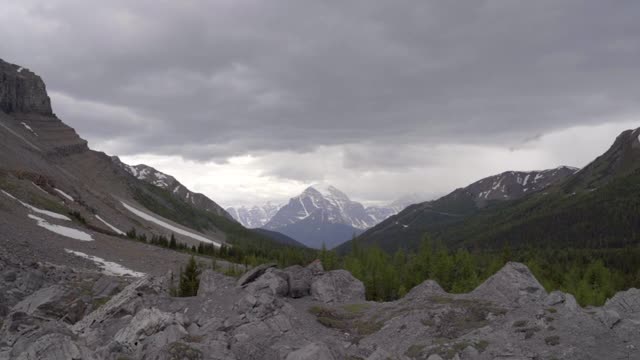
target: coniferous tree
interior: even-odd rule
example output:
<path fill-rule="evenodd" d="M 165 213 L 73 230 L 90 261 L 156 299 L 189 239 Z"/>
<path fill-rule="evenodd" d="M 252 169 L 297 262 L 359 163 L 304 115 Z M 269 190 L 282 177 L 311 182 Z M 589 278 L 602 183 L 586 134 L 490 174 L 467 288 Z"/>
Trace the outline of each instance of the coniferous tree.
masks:
<path fill-rule="evenodd" d="M 199 280 L 200 270 L 194 256 L 191 257 L 184 270 L 185 271 L 181 271 L 180 282 L 180 296 L 184 297 L 188 297 L 197 295 L 198 290 L 199 286 Z"/>

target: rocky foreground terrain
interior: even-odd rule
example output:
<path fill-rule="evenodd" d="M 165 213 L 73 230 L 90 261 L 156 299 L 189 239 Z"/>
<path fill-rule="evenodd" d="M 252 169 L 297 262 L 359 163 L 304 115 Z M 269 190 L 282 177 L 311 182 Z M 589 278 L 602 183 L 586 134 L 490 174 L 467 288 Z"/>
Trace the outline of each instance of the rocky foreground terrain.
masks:
<path fill-rule="evenodd" d="M 169 296 L 170 275 L 137 278 L 108 276 L 98 272 L 39 262 L 24 263 L 7 252 L 0 251 L 0 359 L 301 359 L 627 359 L 640 359 L 640 290 L 634 289 L 619 293 L 600 308 L 581 308 L 571 295 L 558 292 L 547 293 L 524 265 L 511 262 L 471 293 L 455 295 L 446 293 L 435 281 L 425 281 L 396 302 L 378 303 L 364 301 L 364 285 L 344 270 L 324 271 L 318 260 L 306 267 L 296 266 L 280 270 L 269 265 L 257 266 L 237 280 L 207 269 L 201 274 L 198 296 L 179 298 Z"/>

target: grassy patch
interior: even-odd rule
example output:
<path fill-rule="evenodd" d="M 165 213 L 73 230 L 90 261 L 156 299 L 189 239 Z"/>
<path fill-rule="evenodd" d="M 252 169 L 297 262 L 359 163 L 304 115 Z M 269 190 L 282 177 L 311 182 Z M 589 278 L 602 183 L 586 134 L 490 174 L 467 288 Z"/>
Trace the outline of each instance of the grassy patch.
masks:
<path fill-rule="evenodd" d="M 342 306 L 343 309 L 349 312 L 354 313 L 361 313 L 365 311 L 371 307 L 371 305 L 366 303 L 355 303 L 353 304 L 347 304 Z"/>
<path fill-rule="evenodd" d="M 340 308 L 332 308 L 321 306 L 312 306 L 307 310 L 314 315 L 319 323 L 326 327 L 350 332 L 360 336 L 370 335 L 378 331 L 383 326 L 383 322 L 365 318 L 363 313 L 369 304 L 354 304 L 357 305 L 367 305 L 366 307 L 360 306 L 348 306 Z"/>

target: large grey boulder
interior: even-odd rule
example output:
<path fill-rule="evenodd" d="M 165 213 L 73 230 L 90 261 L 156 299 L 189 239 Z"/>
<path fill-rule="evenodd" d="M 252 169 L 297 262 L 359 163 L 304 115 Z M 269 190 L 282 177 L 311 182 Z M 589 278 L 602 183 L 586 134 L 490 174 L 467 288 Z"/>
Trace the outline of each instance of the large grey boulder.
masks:
<path fill-rule="evenodd" d="M 336 303 L 357 302 L 365 300 L 365 288 L 362 282 L 355 278 L 348 271 L 342 270 L 332 270 L 314 279 L 311 288 L 311 293 L 314 299 L 320 301 L 327 303 Z"/>
<path fill-rule="evenodd" d="M 309 268 L 305 268 L 298 265 L 294 265 L 283 270 L 288 276 L 289 292 L 289 296 L 293 298 L 298 298 L 306 296 L 310 294 L 312 280 L 313 280 L 313 271 Z"/>
<path fill-rule="evenodd" d="M 34 342 L 30 344 L 28 348 L 17 356 L 15 360 L 48 360 L 71 359 L 77 359 L 90 360 L 95 359 L 92 352 L 73 341 L 70 337 L 59 333 L 53 333 L 38 338 Z"/>
<path fill-rule="evenodd" d="M 281 275 L 279 270 L 272 268 L 270 268 L 255 280 L 247 285 L 246 286 L 246 290 L 251 293 L 255 294 L 264 289 L 269 289 L 274 295 L 283 296 L 287 296 L 289 292 L 289 285 L 285 279 L 285 277 Z"/>
<path fill-rule="evenodd" d="M 72 331 L 76 334 L 84 337 L 87 343 L 96 343 L 101 342 L 102 333 L 107 323 L 120 319 L 133 316 L 144 307 L 144 302 L 148 299 L 152 299 L 156 298 L 160 295 L 168 295 L 167 279 L 147 276 L 136 281 L 127 286 L 119 293 L 111 298 L 102 306 L 87 315 L 71 327 Z"/>
<path fill-rule="evenodd" d="M 297 350 L 292 352 L 287 355 L 286 360 L 333 360 L 335 359 L 330 351 L 327 346 L 321 343 L 311 343 Z"/>
<path fill-rule="evenodd" d="M 322 275 L 325 271 L 321 261 L 317 259 L 312 262 L 306 267 L 308 269 L 312 272 L 313 276 L 317 276 Z"/>
<path fill-rule="evenodd" d="M 136 314 L 131 320 L 128 325 L 116 333 L 113 339 L 120 344 L 132 349 L 140 346 L 142 341 L 153 336 L 160 335 L 160 339 L 154 338 L 156 348 L 161 347 L 169 343 L 188 335 L 187 331 L 183 327 L 184 323 L 182 318 L 173 314 L 161 311 L 155 307 L 149 309 L 143 309 Z"/>
<path fill-rule="evenodd" d="M 427 280 L 422 283 L 418 285 L 411 289 L 403 299 L 403 300 L 408 301 L 419 301 L 426 300 L 435 296 L 441 296 L 447 294 L 437 282 L 433 280 Z"/>
<path fill-rule="evenodd" d="M 604 308 L 611 310 L 613 310 L 626 317 L 634 317 L 640 319 L 640 289 L 633 288 L 626 291 L 622 291 L 617 293 L 611 298 L 606 301 Z"/>
<path fill-rule="evenodd" d="M 509 262 L 502 269 L 492 276 L 470 293 L 471 297 L 490 301 L 498 304 L 510 306 L 516 306 L 531 302 L 542 302 L 548 295 L 543 287 L 529 270 L 527 266 L 521 263 Z"/>
<path fill-rule="evenodd" d="M 88 310 L 90 300 L 92 299 L 88 296 L 82 296 L 77 289 L 69 288 L 58 285 L 55 285 L 43 288 L 30 295 L 15 305 L 12 311 L 17 312 L 22 312 L 42 318 L 47 318 L 55 320 L 61 320 L 73 324 L 82 318 Z"/>
<path fill-rule="evenodd" d="M 265 273 L 267 269 L 272 268 L 278 266 L 274 262 L 269 264 L 263 264 L 258 266 L 248 271 L 239 278 L 236 284 L 241 287 L 253 281 Z"/>

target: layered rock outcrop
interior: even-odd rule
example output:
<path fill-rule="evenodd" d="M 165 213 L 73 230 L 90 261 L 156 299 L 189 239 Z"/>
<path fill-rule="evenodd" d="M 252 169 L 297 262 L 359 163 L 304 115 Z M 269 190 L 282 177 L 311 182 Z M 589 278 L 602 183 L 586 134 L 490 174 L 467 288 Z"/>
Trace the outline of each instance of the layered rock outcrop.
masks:
<path fill-rule="evenodd" d="M 32 72 L 17 65 L 8 63 L 0 59 L 0 110 L 9 113 L 19 112 L 20 113 L 32 113 L 49 116 L 53 115 L 52 111 L 50 98 L 47 94 L 45 85 L 42 79 L 37 75 Z"/>

